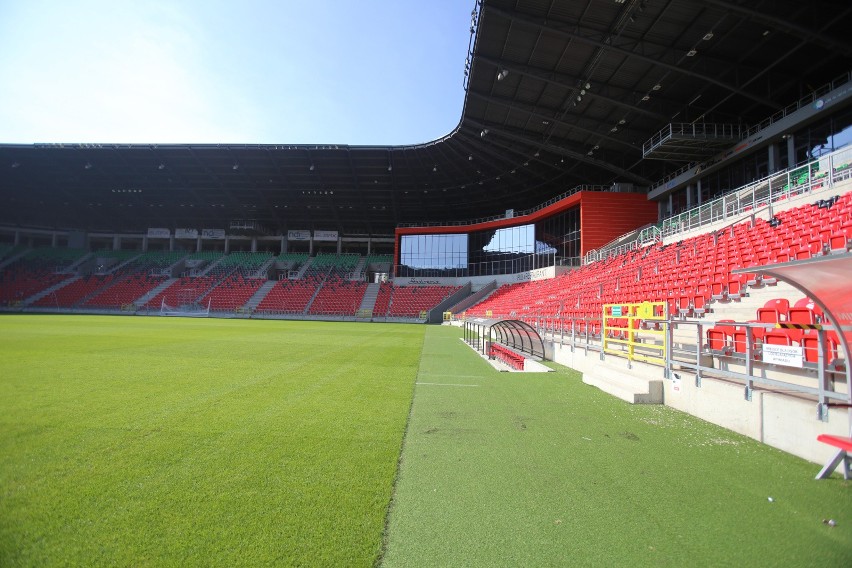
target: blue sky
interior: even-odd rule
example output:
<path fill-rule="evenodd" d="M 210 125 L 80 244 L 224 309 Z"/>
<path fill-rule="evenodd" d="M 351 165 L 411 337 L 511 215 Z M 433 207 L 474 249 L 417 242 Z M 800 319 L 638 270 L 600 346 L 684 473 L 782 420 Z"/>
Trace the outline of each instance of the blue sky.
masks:
<path fill-rule="evenodd" d="M 449 133 L 458 124 L 464 99 L 463 70 L 468 45 L 472 0 L 13 0 L 0 1 L 0 143 L 79 142 L 124 143 L 275 143 L 390 145 L 427 142 Z"/>

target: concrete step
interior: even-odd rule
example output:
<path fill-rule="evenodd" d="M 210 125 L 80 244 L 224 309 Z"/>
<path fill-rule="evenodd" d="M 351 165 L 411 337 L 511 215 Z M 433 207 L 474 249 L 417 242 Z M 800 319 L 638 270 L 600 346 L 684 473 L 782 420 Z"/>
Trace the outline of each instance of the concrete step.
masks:
<path fill-rule="evenodd" d="M 372 311 L 374 309 L 380 287 L 380 283 L 370 283 L 366 290 L 359 307 L 359 311 L 366 310 Z"/>
<path fill-rule="evenodd" d="M 176 277 L 167 279 L 133 302 L 137 309 L 143 307 L 149 301 L 162 291 L 178 280 Z"/>
<path fill-rule="evenodd" d="M 259 304 L 266 296 L 269 292 L 278 282 L 274 280 L 268 280 L 256 291 L 243 307 L 247 310 L 252 311 L 256 309 Z"/>
<path fill-rule="evenodd" d="M 598 365 L 592 370 L 584 373 L 583 378 L 584 383 L 597 388 L 620 399 L 633 404 L 663 404 L 663 380 L 643 377 L 635 375 L 628 370 L 618 369 L 605 365 Z"/>

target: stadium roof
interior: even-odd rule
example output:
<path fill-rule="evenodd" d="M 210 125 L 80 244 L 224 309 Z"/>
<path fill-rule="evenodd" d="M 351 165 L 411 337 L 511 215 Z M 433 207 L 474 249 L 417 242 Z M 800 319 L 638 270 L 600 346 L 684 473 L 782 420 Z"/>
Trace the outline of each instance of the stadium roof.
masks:
<path fill-rule="evenodd" d="M 643 144 L 671 122 L 752 125 L 852 68 L 852 48 L 847 27 L 852 10 L 849 0 L 788 1 L 784 0 L 486 0 L 473 4 L 470 52 L 459 74 L 467 92 L 461 119 L 455 131 L 432 143 L 410 146 L 282 145 L 195 145 L 57 144 L 0 146 L 0 223 L 12 225 L 126 231 L 157 227 L 227 228 L 233 220 L 255 220 L 273 235 L 288 229 L 336 229 L 346 234 L 391 234 L 397 224 L 472 219 L 535 206 L 580 184 L 630 183 L 647 188 L 692 157 L 669 151 L 643 158 Z"/>

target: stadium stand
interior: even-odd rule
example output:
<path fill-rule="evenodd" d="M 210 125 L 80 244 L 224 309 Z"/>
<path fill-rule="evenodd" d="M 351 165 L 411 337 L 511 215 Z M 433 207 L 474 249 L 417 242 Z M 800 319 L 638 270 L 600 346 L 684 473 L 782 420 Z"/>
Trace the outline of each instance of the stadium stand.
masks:
<path fill-rule="evenodd" d="M 436 286 L 393 286 L 387 316 L 397 318 L 425 318 L 425 312 L 434 307 L 459 289 L 459 286 Z"/>
<path fill-rule="evenodd" d="M 277 315 L 292 314 L 304 314 L 317 289 L 317 283 L 311 279 L 304 280 L 279 280 L 258 305 L 255 311 L 261 314 Z"/>
<path fill-rule="evenodd" d="M 49 293 L 33 303 L 34 306 L 39 307 L 71 308 L 101 288 L 111 283 L 114 277 L 111 275 L 90 275 L 79 278 L 70 280 L 69 283 Z"/>
<path fill-rule="evenodd" d="M 348 278 L 361 260 L 361 256 L 357 254 L 338 254 L 317 254 L 312 260 L 305 274 L 308 276 L 318 276 L 322 279 L 331 276 L 336 276 L 340 278 Z"/>
<path fill-rule="evenodd" d="M 225 256 L 208 271 L 206 275 L 222 277 L 235 273 L 247 277 L 252 276 L 257 272 L 268 262 L 273 258 L 272 253 L 260 252 L 256 253 L 246 252 L 233 252 Z"/>
<path fill-rule="evenodd" d="M 219 279 L 208 276 L 192 277 L 182 276 L 170 285 L 164 290 L 157 294 L 146 303 L 145 307 L 152 309 L 158 309 L 164 304 L 169 306 L 178 307 L 183 304 L 197 302 L 206 295 Z"/>
<path fill-rule="evenodd" d="M 239 272 L 230 275 L 219 283 L 200 300 L 201 304 L 206 305 L 209 299 L 211 311 L 233 311 L 242 308 L 266 280 L 257 278 L 247 278 Z M 247 268 L 244 264 L 240 268 Z"/>
<path fill-rule="evenodd" d="M 128 307 L 135 301 L 166 280 L 166 276 L 149 275 L 142 272 L 138 272 L 119 279 L 110 285 L 110 281 L 104 282 L 104 289 L 83 302 L 83 305 L 100 309 L 123 309 Z"/>
<path fill-rule="evenodd" d="M 790 257 L 782 251 L 797 239 L 817 240 L 819 246 L 808 257 L 829 254 L 831 241 L 841 235 L 845 238 L 843 224 L 849 220 L 849 210 L 844 207 L 820 207 L 816 202 L 777 214 L 786 230 L 775 229 L 766 220 L 744 221 L 725 229 L 692 237 L 675 244 L 657 244 L 592 263 L 553 279 L 503 286 L 483 301 L 467 310 L 467 316 L 514 317 L 532 319 L 563 314 L 574 318 L 599 319 L 602 304 L 617 302 L 666 301 L 669 313 L 687 317 L 702 317 L 717 303 L 738 298 L 743 290 L 775 284 L 771 280 L 752 275 L 735 275 L 733 270 L 755 265 L 788 261 Z M 777 305 L 764 307 L 757 315 L 759 321 L 784 321 L 790 308 L 781 301 Z M 852 193 L 846 193 L 835 201 L 839 204 L 852 202 Z M 796 218 L 798 223 L 787 222 Z"/>
<path fill-rule="evenodd" d="M 276 261 L 281 263 L 283 268 L 294 271 L 299 269 L 304 264 L 308 261 L 309 257 L 308 253 L 281 253 L 276 259 Z"/>
<path fill-rule="evenodd" d="M 373 310 L 373 315 L 379 317 L 387 317 L 390 306 L 391 298 L 393 290 L 393 284 L 386 282 L 380 283 L 380 285 L 376 301 Z"/>
<path fill-rule="evenodd" d="M 309 308 L 309 313 L 317 315 L 321 314 L 330 315 L 353 316 L 360 305 L 368 285 L 364 282 L 355 282 L 341 279 L 335 275 L 322 283 L 316 296 Z"/>
<path fill-rule="evenodd" d="M 30 297 L 47 290 L 74 276 L 64 270 L 85 255 L 85 251 L 69 249 L 38 248 L 26 252 L 23 256 L 12 262 L 0 272 L 0 305 L 8 306 L 19 305 Z M 8 255 L 13 258 L 14 249 L 9 249 Z"/>

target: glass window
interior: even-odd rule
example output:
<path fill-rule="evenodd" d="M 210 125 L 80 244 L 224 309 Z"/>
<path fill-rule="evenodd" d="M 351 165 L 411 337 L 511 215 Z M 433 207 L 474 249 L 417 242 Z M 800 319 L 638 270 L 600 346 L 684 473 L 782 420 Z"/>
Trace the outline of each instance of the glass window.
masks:
<path fill-rule="evenodd" d="M 442 271 L 462 269 L 467 267 L 467 235 L 461 234 L 437 234 L 435 235 L 405 235 L 401 237 L 401 264 L 407 269 L 406 274 L 423 270 L 429 270 L 431 274 L 439 275 Z"/>

